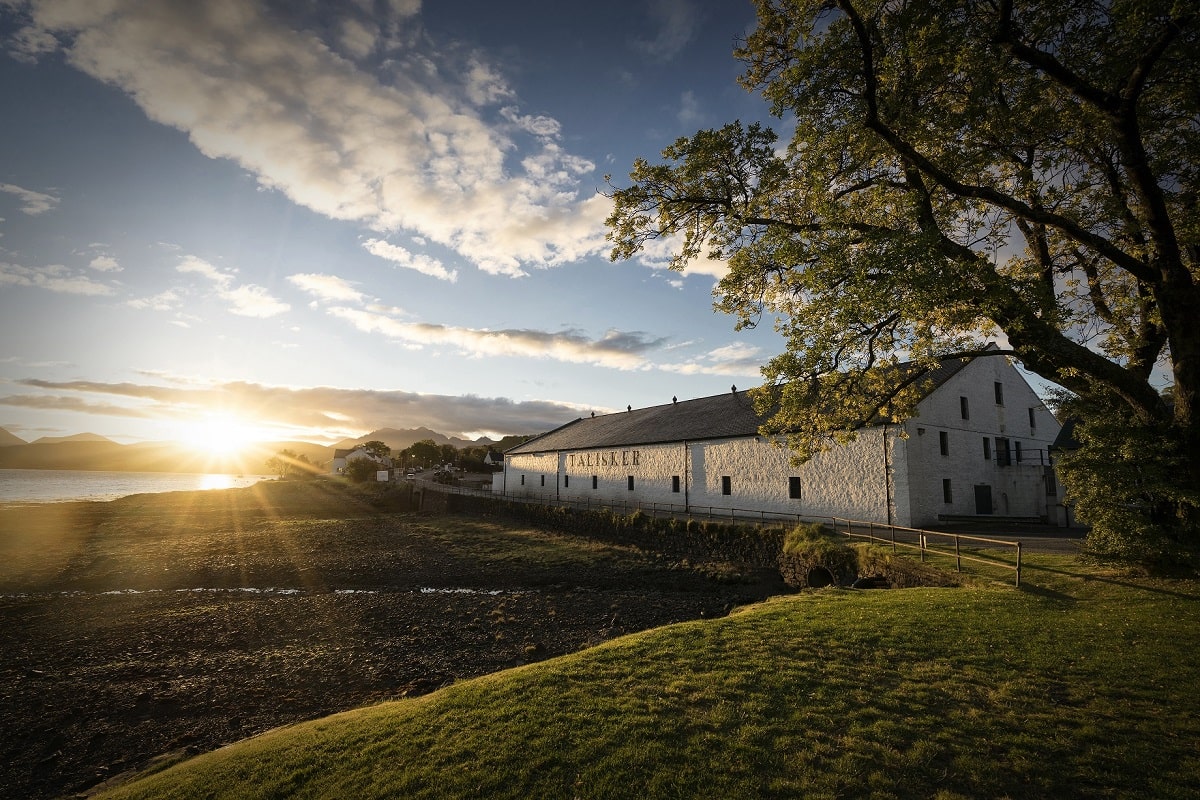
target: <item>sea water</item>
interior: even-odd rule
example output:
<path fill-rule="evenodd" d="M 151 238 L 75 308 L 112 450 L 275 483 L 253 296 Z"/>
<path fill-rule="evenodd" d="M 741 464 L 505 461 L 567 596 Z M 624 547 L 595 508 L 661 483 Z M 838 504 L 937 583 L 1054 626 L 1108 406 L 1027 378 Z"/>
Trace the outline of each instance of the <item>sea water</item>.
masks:
<path fill-rule="evenodd" d="M 0 503 L 42 503 L 80 500 L 107 501 L 134 494 L 216 489 L 241 488 L 271 477 L 259 475 L 205 474 L 182 473 L 57 470 L 0 469 Z"/>

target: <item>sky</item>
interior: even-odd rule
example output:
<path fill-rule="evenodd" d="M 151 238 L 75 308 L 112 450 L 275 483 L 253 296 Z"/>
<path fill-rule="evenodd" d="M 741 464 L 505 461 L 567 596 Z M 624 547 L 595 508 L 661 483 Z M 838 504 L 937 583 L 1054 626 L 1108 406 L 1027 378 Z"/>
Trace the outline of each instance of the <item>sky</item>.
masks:
<path fill-rule="evenodd" d="M 672 273 L 667 243 L 635 260 L 611 262 L 605 235 L 609 184 L 624 186 L 635 158 L 655 159 L 676 138 L 732 121 L 768 118 L 764 101 L 736 85 L 741 68 L 731 52 L 755 24 L 749 0 L 472 1 L 468 0 L 0 0 L 0 426 L 25 440 L 90 432 L 124 443 L 230 437 L 327 443 L 385 428 L 422 427 L 465 438 L 542 432 L 588 414 L 644 407 L 758 385 L 761 365 L 784 348 L 769 324 L 744 332 L 712 308 L 712 289 L 726 267 L 709 261 Z"/>

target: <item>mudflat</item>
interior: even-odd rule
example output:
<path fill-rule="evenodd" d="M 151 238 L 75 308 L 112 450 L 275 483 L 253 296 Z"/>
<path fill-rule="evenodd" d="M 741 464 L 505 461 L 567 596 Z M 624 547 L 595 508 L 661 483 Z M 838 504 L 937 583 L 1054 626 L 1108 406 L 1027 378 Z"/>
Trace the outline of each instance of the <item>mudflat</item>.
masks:
<path fill-rule="evenodd" d="M 139 495 L 111 502 L 0 507 L 0 797 L 48 798 L 80 794 L 158 761 L 199 753 L 270 729 L 356 707 L 426 693 L 449 683 L 577 650 L 629 632 L 727 612 L 734 605 L 762 597 L 762 587 L 714 579 L 660 554 L 566 535 L 488 517 L 422 515 L 405 510 L 405 495 L 325 481 L 264 483 L 238 490 Z"/>

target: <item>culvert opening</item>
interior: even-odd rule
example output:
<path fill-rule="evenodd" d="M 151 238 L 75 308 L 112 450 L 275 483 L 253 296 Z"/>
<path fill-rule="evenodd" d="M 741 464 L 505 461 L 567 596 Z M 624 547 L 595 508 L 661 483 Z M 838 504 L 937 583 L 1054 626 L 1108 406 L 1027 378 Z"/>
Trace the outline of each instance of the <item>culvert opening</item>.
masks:
<path fill-rule="evenodd" d="M 807 575 L 807 585 L 812 588 L 820 588 L 828 586 L 834 583 L 834 579 L 833 575 L 829 569 L 820 565 L 809 568 Z"/>

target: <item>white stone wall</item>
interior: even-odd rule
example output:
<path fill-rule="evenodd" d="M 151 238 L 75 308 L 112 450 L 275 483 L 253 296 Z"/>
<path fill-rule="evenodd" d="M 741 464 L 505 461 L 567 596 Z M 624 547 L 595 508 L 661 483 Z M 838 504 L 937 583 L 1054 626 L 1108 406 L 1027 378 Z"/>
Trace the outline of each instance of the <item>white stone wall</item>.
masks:
<path fill-rule="evenodd" d="M 919 414 L 904 425 L 910 437 L 897 445 L 897 464 L 903 463 L 907 476 L 905 489 L 907 513 L 902 510 L 898 516 L 907 516 L 915 527 L 936 524 L 939 515 L 972 516 L 977 514 L 976 487 L 988 487 L 994 516 L 1052 517 L 1055 498 L 1046 496 L 1044 479 L 1048 448 L 1059 432 L 1060 425 L 1021 376 L 1002 356 L 976 358 L 919 405 Z M 1011 465 L 998 464 L 996 438 L 1009 439 Z M 943 480 L 950 480 L 951 503 L 944 500 Z M 994 383 L 1001 383 L 1003 404 L 997 403 Z M 967 398 L 968 419 L 962 419 L 961 399 Z M 945 433 L 949 454 L 941 454 L 941 436 Z M 989 440 L 990 456 L 985 458 L 984 439 Z M 1022 459 L 1017 461 L 1016 448 L 1019 443 Z"/>

